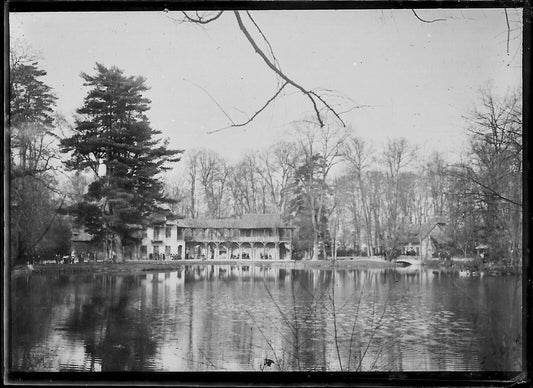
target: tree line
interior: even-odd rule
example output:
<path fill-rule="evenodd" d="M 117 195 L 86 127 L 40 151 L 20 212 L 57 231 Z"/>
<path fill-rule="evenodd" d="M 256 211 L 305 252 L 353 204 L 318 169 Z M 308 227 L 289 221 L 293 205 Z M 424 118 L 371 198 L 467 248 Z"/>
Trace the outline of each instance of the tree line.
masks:
<path fill-rule="evenodd" d="M 170 211 L 181 217 L 230 217 L 253 213 L 277 213 L 296 226 L 295 252 L 297 256 L 316 259 L 334 256 L 341 251 L 357 254 L 372 255 L 395 252 L 399 247 L 407 225 L 422 225 L 435 216 L 445 217 L 451 242 L 448 248 L 454 255 L 473 255 L 478 244 L 488 244 L 494 260 L 508 259 L 519 260 L 522 252 L 522 117 L 521 94 L 517 92 L 498 98 L 486 89 L 481 95 L 478 108 L 464 119 L 469 143 L 458 161 L 448 162 L 437 152 L 427 157 L 404 137 L 393 138 L 378 146 L 356 135 L 349 126 L 324 113 L 320 123 L 313 116 L 292 124 L 284 138 L 265 148 L 247 152 L 234 164 L 210 149 L 172 150 L 145 116 L 151 102 L 142 95 L 147 89 L 145 78 L 125 75 L 121 69 L 97 64 L 93 74 L 81 74 L 88 91 L 72 125 L 55 113 L 56 99 L 51 88 L 42 81 L 46 73 L 32 56 L 12 54 L 10 60 L 10 169 L 9 173 L 10 205 L 10 252 L 15 262 L 24 262 L 31 256 L 47 257 L 52 254 L 68 252 L 72 223 L 81 224 L 120 261 L 124 247 L 139 244 L 142 230 L 157 216 L 163 216 Z M 164 182 L 162 175 L 183 157 L 184 174 L 176 180 Z"/>
<path fill-rule="evenodd" d="M 421 226 L 438 216 L 446 220 L 450 243 L 446 248 L 452 255 L 473 256 L 479 244 L 489 244 L 494 258 L 519 260 L 522 248 L 522 224 L 521 109 L 519 95 L 514 93 L 499 102 L 486 91 L 482 96 L 482 106 L 467 119 L 469 135 L 468 146 L 460 160 L 450 163 L 437 151 L 425 157 L 418 148 L 402 137 L 389 139 L 378 148 L 370 141 L 357 136 L 348 128 L 327 124 L 322 127 L 309 119 L 295 124 L 283 139 L 263 149 L 248 151 L 234 164 L 212 150 L 206 149 L 187 150 L 184 161 L 185 175 L 173 182 L 167 182 L 167 192 L 176 201 L 171 205 L 173 212 L 183 217 L 229 217 L 252 213 L 278 213 L 297 227 L 296 254 L 316 259 L 335 256 L 337 251 L 362 255 L 392 254 L 400 248 L 408 225 Z"/>

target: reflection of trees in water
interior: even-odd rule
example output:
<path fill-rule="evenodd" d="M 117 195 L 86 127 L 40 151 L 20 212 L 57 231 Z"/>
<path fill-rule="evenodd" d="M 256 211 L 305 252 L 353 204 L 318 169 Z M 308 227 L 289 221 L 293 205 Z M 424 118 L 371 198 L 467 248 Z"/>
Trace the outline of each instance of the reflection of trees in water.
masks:
<path fill-rule="evenodd" d="M 277 332 L 268 331 L 262 332 L 265 341 L 270 349 L 269 353 L 277 363 L 277 368 L 284 370 L 337 370 L 344 366 L 346 370 L 350 370 L 357 361 L 356 354 L 362 355 L 364 348 L 359 329 L 356 325 L 357 316 L 353 315 L 347 319 L 345 309 L 352 299 L 361 302 L 354 291 L 348 298 L 341 293 L 340 297 L 336 297 L 334 289 L 340 283 L 346 282 L 345 272 L 341 270 L 339 282 L 336 281 L 337 271 L 327 270 L 292 270 L 290 278 L 290 289 L 286 290 L 287 294 L 274 296 L 267 283 L 263 283 L 271 301 L 275 305 L 278 317 L 278 325 L 273 324 Z M 271 338 L 264 333 L 266 332 L 272 336 L 278 334 L 284 339 L 284 346 L 280 349 L 273 348 Z M 336 325 L 337 314 L 342 314 L 343 325 Z M 252 316 L 256 325 L 258 320 Z M 339 305 L 334 305 L 338 298 Z"/>
<path fill-rule="evenodd" d="M 142 278 L 138 276 L 127 276 L 123 277 L 108 275 L 103 276 L 96 276 L 89 282 L 72 281 L 70 287 L 65 291 L 71 293 L 74 302 L 68 306 L 69 313 L 64 329 L 70 337 L 77 337 L 84 342 L 86 356 L 90 359 L 89 370 L 95 370 L 95 363 L 100 363 L 103 371 L 143 370 L 147 369 L 147 362 L 156 352 L 156 343 L 152 338 L 148 317 L 150 312 L 131 307 L 140 298 L 139 291 Z"/>
<path fill-rule="evenodd" d="M 170 370 L 217 370 L 239 368 L 251 370 L 337 370 L 351 371 L 432 369 L 437 370 L 463 369 L 504 370 L 517 369 L 520 364 L 521 327 L 520 310 L 521 284 L 509 278 L 462 278 L 435 275 L 428 271 L 402 273 L 391 270 L 299 270 L 251 267 L 246 271 L 236 268 L 207 266 L 204 272 L 191 266 L 188 278 L 186 272 L 125 276 L 33 276 L 31 280 L 14 279 L 12 336 L 14 340 L 13 365 L 18 370 L 56 370 L 58 358 L 68 368 L 115 370 L 152 370 L 160 367 Z M 50 339 L 61 338 L 74 348 L 83 340 L 85 360 L 74 359 L 76 354 L 54 355 Z M 274 365 L 262 364 L 265 359 L 274 360 Z M 236 276 L 247 281 L 233 281 Z M 38 353 L 48 346 L 48 353 Z"/>
<path fill-rule="evenodd" d="M 34 275 L 11 279 L 11 299 L 9 307 L 10 330 L 11 367 L 15 370 L 47 370 L 51 361 L 46 354 L 38 355 L 33 351 L 36 345 L 43 343 L 52 329 L 51 325 L 55 316 L 61 313 L 59 306 L 65 305 L 69 298 L 69 281 L 68 276 L 60 275 L 46 277 Z"/>
<path fill-rule="evenodd" d="M 143 370 L 147 369 L 147 361 L 156 353 L 156 343 L 152 338 L 152 333 L 147 318 L 151 312 L 132 308 L 132 304 L 138 301 L 141 278 L 137 276 L 128 276 L 121 278 L 114 276 L 103 276 L 94 285 L 96 293 L 82 307 L 79 314 L 71 315 L 74 330 L 78 331 L 85 341 L 86 353 L 93 359 L 100 359 L 103 371 Z"/>
<path fill-rule="evenodd" d="M 522 366 L 522 317 L 521 313 L 522 305 L 522 285 L 519 277 L 510 278 L 498 276 L 494 277 L 463 279 L 452 279 L 450 282 L 455 291 L 440 295 L 449 304 L 456 306 L 456 310 L 459 317 L 472 324 L 472 329 L 475 334 L 483 334 L 472 336 L 467 344 L 477 350 L 480 367 L 484 370 L 502 370 L 506 371 L 521 370 Z M 471 361 L 466 356 L 464 361 L 466 365 Z M 504 285 L 512 281 L 511 287 Z"/>
<path fill-rule="evenodd" d="M 437 370 L 520 370 L 521 360 L 521 317 L 520 313 L 521 291 L 520 281 L 504 277 L 462 278 L 420 270 L 417 274 L 403 274 L 398 279 L 403 293 L 397 297 L 391 311 L 393 315 L 406 317 L 405 308 L 410 305 L 413 318 L 411 326 L 417 326 L 417 331 L 406 331 L 402 324 L 406 321 L 398 319 L 397 334 L 401 345 L 387 354 L 388 358 L 395 352 L 397 359 L 402 359 L 398 366 L 410 369 L 414 367 Z M 407 356 L 415 350 L 420 355 L 425 355 L 421 363 L 414 365 Z M 381 369 L 389 369 L 389 363 L 379 365 Z"/>
<path fill-rule="evenodd" d="M 329 274 L 325 270 L 327 280 L 320 285 L 314 282 L 311 272 L 304 271 L 292 270 L 290 283 L 292 311 L 287 314 L 290 318 L 291 325 L 288 335 L 292 337 L 292 352 L 288 367 L 292 370 L 308 370 L 310 365 L 314 369 L 326 369 L 326 360 L 324 351 L 326 340 L 327 317 L 326 312 L 320 305 L 323 301 L 325 294 L 322 289 L 326 288 L 330 280 Z M 313 290 L 311 293 L 309 289 Z"/>
<path fill-rule="evenodd" d="M 157 350 L 157 344 L 152 326 L 158 320 L 154 317 L 162 308 L 157 283 L 142 285 L 144 276 L 89 275 L 57 276 L 46 276 L 34 275 L 30 278 L 13 278 L 13 290 L 11 304 L 11 311 L 12 369 L 17 370 L 55 370 L 68 369 L 120 371 L 125 370 L 146 370 L 152 368 L 151 363 Z M 75 344 L 81 340 L 84 346 L 81 360 Z M 151 296 L 150 300 L 146 300 L 146 287 L 150 287 Z"/>
<path fill-rule="evenodd" d="M 278 326 L 273 330 L 263 330 L 261 334 L 265 343 L 264 353 L 276 361 L 281 370 L 446 370 L 516 370 L 520 368 L 521 347 L 520 328 L 520 286 L 506 287 L 496 284 L 503 279 L 468 279 L 464 289 L 454 289 L 451 285 L 460 279 L 421 270 L 410 273 L 399 273 L 393 270 L 367 270 L 345 271 L 319 270 L 291 270 L 290 287 L 284 290 L 285 294 L 274 292 L 266 282 L 264 286 L 275 309 Z M 274 335 L 283 336 L 284 347 L 275 348 Z M 259 326 L 260 314 L 253 317 L 253 325 Z M 499 292 L 502 287 L 507 291 L 503 294 Z"/>

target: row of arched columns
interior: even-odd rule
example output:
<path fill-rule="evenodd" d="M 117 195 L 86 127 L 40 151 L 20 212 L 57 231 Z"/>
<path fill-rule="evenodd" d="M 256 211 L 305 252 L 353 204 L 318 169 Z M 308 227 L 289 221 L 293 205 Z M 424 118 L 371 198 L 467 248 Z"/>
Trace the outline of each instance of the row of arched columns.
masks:
<path fill-rule="evenodd" d="M 263 259 L 274 260 L 287 260 L 291 258 L 291 248 L 290 243 L 282 242 L 189 242 L 184 242 L 178 245 L 178 256 L 190 259 L 211 259 L 215 260 L 232 259 L 244 259 L 259 260 Z"/>

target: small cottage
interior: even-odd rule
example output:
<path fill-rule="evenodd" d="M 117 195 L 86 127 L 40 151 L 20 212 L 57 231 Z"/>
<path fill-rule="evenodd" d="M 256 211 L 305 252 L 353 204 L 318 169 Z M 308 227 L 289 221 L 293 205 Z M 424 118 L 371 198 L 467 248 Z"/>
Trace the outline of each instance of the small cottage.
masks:
<path fill-rule="evenodd" d="M 400 243 L 403 256 L 404 255 L 420 256 L 426 258 L 432 258 L 437 252 L 446 248 L 451 240 L 447 234 L 445 229 L 446 225 L 445 219 L 441 217 L 434 217 L 427 222 L 419 225 L 406 225 L 403 232 Z"/>

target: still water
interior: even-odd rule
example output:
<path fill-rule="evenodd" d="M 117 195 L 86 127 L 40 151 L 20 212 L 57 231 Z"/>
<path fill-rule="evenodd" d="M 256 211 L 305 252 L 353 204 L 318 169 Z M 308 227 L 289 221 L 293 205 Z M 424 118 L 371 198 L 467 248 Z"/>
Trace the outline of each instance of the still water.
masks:
<path fill-rule="evenodd" d="M 463 371 L 467 370 L 512 371 L 521 369 L 521 283 L 519 277 L 477 277 L 463 278 L 423 269 L 407 272 L 401 269 L 327 270 L 302 270 L 233 265 L 197 266 L 189 265 L 175 271 L 129 275 L 38 275 L 13 280 L 11 299 L 11 367 L 17 371 L 198 371 L 211 370 L 248 371 L 323 371 Z"/>

